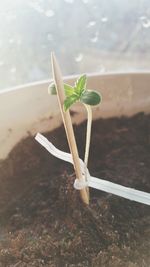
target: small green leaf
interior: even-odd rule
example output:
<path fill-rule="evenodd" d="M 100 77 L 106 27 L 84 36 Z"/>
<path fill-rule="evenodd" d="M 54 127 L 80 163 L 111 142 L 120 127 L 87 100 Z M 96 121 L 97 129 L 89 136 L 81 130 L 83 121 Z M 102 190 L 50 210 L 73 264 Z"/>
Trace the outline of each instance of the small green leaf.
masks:
<path fill-rule="evenodd" d="M 85 74 L 81 76 L 80 76 L 78 80 L 76 81 L 75 86 L 75 90 L 78 95 L 81 95 L 86 88 L 87 78 Z"/>
<path fill-rule="evenodd" d="M 101 102 L 101 98 L 100 94 L 95 91 L 91 90 L 87 90 L 81 95 L 80 100 L 80 101 L 84 103 L 84 104 L 91 105 L 97 105 Z"/>
<path fill-rule="evenodd" d="M 52 95 L 56 95 L 57 94 L 55 84 L 53 83 L 51 83 L 48 88 L 48 93 Z"/>
<path fill-rule="evenodd" d="M 68 97 L 69 96 L 73 94 L 74 92 L 74 88 L 71 86 L 67 84 L 64 84 L 65 95 Z M 48 93 L 52 95 L 56 95 L 57 93 L 56 88 L 54 83 L 51 83 L 48 88 Z"/>
<path fill-rule="evenodd" d="M 75 103 L 79 98 L 77 95 L 74 94 L 70 96 L 65 99 L 64 104 L 64 110 L 67 111 L 71 106 L 71 105 Z"/>
<path fill-rule="evenodd" d="M 64 88 L 66 97 L 71 96 L 74 92 L 74 88 L 71 86 L 67 84 L 64 84 Z"/>

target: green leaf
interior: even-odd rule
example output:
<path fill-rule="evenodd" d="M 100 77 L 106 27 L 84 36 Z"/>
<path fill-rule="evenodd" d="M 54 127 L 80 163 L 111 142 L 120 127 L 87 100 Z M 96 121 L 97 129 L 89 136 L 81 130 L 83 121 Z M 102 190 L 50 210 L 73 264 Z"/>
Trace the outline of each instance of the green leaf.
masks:
<path fill-rule="evenodd" d="M 95 91 L 91 90 L 87 90 L 81 95 L 80 100 L 81 102 L 88 105 L 98 105 L 101 101 L 101 97 L 99 93 Z"/>
<path fill-rule="evenodd" d="M 78 80 L 76 81 L 75 86 L 75 92 L 79 95 L 81 95 L 86 88 L 87 78 L 85 74 L 81 76 L 80 76 Z"/>
<path fill-rule="evenodd" d="M 74 88 L 71 86 L 67 84 L 64 84 L 64 88 L 66 97 L 71 96 L 74 92 Z"/>
<path fill-rule="evenodd" d="M 67 111 L 71 106 L 71 105 L 75 103 L 79 98 L 77 95 L 74 94 L 70 96 L 65 99 L 64 104 L 64 110 Z"/>
<path fill-rule="evenodd" d="M 67 96 L 67 97 L 72 95 L 74 92 L 74 88 L 71 86 L 67 84 L 64 84 L 65 95 Z M 48 93 L 52 95 L 56 95 L 57 93 L 56 88 L 54 83 L 51 83 L 48 88 Z"/>
<path fill-rule="evenodd" d="M 51 83 L 48 88 L 48 93 L 52 95 L 56 95 L 57 94 L 55 84 L 53 83 Z"/>

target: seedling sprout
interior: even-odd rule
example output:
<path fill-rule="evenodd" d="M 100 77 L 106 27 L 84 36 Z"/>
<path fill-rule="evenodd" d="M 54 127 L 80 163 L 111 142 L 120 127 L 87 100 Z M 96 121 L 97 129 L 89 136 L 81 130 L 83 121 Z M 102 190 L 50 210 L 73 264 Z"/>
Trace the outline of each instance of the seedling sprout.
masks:
<path fill-rule="evenodd" d="M 87 167 L 88 162 L 89 152 L 91 135 L 92 117 L 92 111 L 91 106 L 95 106 L 99 104 L 101 101 L 101 95 L 96 91 L 87 89 L 87 76 L 84 74 L 77 79 L 73 87 L 69 85 L 64 83 L 64 89 L 66 98 L 64 102 L 64 110 L 67 111 L 71 106 L 77 102 L 79 102 L 83 104 L 87 111 L 87 122 L 86 139 L 86 143 L 85 152 L 84 161 Z M 53 83 L 49 85 L 48 92 L 53 95 L 56 95 L 56 91 L 55 84 Z"/>
<path fill-rule="evenodd" d="M 92 118 L 92 110 L 91 106 L 95 106 L 99 104 L 101 101 L 101 95 L 96 91 L 87 89 L 87 76 L 84 74 L 77 79 L 73 87 L 69 85 L 64 83 L 64 89 L 66 98 L 65 98 L 63 107 L 65 112 L 66 111 L 71 108 L 71 106 L 77 102 L 79 102 L 83 104 L 86 109 L 87 113 L 87 121 L 86 140 L 84 162 L 87 167 L 88 163 L 89 153 L 91 136 Z M 55 84 L 51 83 L 48 89 L 48 92 L 53 95 L 56 95 L 56 91 Z"/>

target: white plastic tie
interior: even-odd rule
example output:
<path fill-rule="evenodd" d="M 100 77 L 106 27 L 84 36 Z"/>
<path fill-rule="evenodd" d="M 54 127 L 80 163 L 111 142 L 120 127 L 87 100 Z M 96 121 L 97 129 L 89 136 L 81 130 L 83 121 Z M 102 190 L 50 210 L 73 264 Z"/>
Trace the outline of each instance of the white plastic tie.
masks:
<path fill-rule="evenodd" d="M 82 178 L 83 179 L 75 179 L 74 184 L 74 188 L 77 190 L 81 190 L 87 187 L 88 187 L 88 181 L 84 181 L 86 180 Z"/>
<path fill-rule="evenodd" d="M 98 190 L 101 190 L 108 193 L 114 194 L 121 197 L 134 201 L 148 205 L 150 205 L 150 193 L 148 193 L 131 188 L 130 188 L 114 183 L 98 178 L 91 176 L 90 177 L 89 171 L 82 160 L 80 158 L 80 164 L 83 177 L 82 179 L 75 179 L 74 186 L 75 189 L 80 190 L 88 186 L 89 187 L 94 188 Z M 60 159 L 73 164 L 72 154 L 64 152 L 58 149 L 42 135 L 38 133 L 35 138 L 46 150 L 54 156 Z"/>

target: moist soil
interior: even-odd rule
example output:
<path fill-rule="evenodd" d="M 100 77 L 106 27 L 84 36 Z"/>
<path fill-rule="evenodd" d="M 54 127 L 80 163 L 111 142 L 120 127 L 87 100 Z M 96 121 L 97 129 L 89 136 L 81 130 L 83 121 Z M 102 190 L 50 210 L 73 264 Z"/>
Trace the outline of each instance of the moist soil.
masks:
<path fill-rule="evenodd" d="M 0 267 L 28 267 L 32 266 L 41 267 L 118 267 L 150 267 L 150 210 L 148 206 L 90 188 L 90 206 L 84 205 L 80 199 L 79 191 L 73 189 L 74 175 L 72 166 L 52 156 L 29 135 L 14 147 L 6 160 L 0 162 Z M 93 122 L 89 167 L 90 173 L 94 176 L 150 193 L 150 116 L 141 113 L 129 118 L 125 117 L 105 119 L 100 119 Z M 63 126 L 51 132 L 43 134 L 62 151 L 69 151 Z M 80 155 L 83 159 L 84 152 L 86 121 L 78 126 L 74 125 L 75 132 Z"/>

